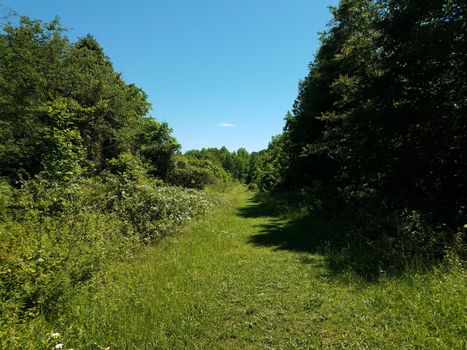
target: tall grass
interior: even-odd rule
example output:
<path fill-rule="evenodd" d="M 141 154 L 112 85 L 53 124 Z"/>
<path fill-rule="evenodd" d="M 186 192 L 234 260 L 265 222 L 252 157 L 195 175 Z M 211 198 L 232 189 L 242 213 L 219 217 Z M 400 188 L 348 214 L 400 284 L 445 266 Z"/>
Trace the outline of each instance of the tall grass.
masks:
<path fill-rule="evenodd" d="M 371 281 L 349 270 L 339 272 L 332 269 L 326 257 L 319 252 L 308 250 L 305 231 L 298 233 L 291 223 L 302 215 L 277 216 L 250 200 L 251 194 L 238 187 L 230 193 L 230 205 L 216 210 L 203 220 L 187 228 L 183 235 L 171 236 L 145 251 L 130 262 L 111 264 L 96 278 L 88 282 L 61 312 L 62 317 L 57 327 L 61 335 L 60 340 L 67 348 L 82 349 L 110 348 L 115 349 L 460 349 L 465 345 L 467 303 L 467 290 L 465 270 L 456 258 L 424 271 L 407 271 L 398 275 L 382 274 L 377 281 Z M 309 226 L 308 235 L 312 235 L 317 226 Z"/>
<path fill-rule="evenodd" d="M 80 286 L 112 262 L 129 260 L 146 245 L 175 232 L 193 218 L 199 217 L 215 204 L 204 192 L 166 186 L 151 180 L 132 181 L 109 175 L 104 178 L 84 179 L 64 184 L 57 184 L 46 181 L 33 180 L 23 183 L 21 188 L 14 188 L 5 182 L 0 183 L 0 295 L 2 302 L 0 306 L 0 348 L 36 348 L 38 344 L 48 344 L 50 334 L 58 320 L 60 307 L 79 290 Z M 32 339 L 41 339 L 37 343 Z"/>

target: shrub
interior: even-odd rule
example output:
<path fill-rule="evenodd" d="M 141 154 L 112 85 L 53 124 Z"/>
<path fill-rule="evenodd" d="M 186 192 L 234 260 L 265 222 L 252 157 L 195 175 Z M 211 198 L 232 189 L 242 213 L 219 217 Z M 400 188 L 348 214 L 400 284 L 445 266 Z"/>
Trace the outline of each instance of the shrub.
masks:
<path fill-rule="evenodd" d="M 18 330 L 37 321 L 40 316 L 51 322 L 66 298 L 76 292 L 79 285 L 92 277 L 104 263 L 130 258 L 141 246 L 180 229 L 185 223 L 205 213 L 212 205 L 206 193 L 177 187 L 163 186 L 160 181 L 143 178 L 132 180 L 132 169 L 117 166 L 125 162 L 116 161 L 114 165 L 119 169 L 125 169 L 117 175 L 108 174 L 101 178 L 85 179 L 64 184 L 40 179 L 27 181 L 17 190 L 4 181 L 0 181 L 0 297 L 2 301 L 0 308 L 0 347 L 16 347 L 12 339 L 25 332 Z"/>
<path fill-rule="evenodd" d="M 174 160 L 168 174 L 168 182 L 174 185 L 192 188 L 202 189 L 208 185 L 214 185 L 229 182 L 230 177 L 226 171 L 219 165 L 209 160 L 198 159 L 188 156 L 177 156 Z"/>
<path fill-rule="evenodd" d="M 121 219 L 129 223 L 146 242 L 162 237 L 170 232 L 177 231 L 183 223 L 203 214 L 212 206 L 205 192 L 178 187 L 168 186 L 161 186 L 158 181 L 147 180 L 143 182 L 123 181 L 117 177 L 107 176 L 106 181 L 106 192 L 99 201 L 103 209 L 110 213 L 116 213 Z"/>
<path fill-rule="evenodd" d="M 125 179 L 133 181 L 141 179 L 147 175 L 147 168 L 144 164 L 140 158 L 130 153 L 121 153 L 117 158 L 113 158 L 109 160 L 107 166 L 107 170 L 112 174 L 125 178 Z"/>

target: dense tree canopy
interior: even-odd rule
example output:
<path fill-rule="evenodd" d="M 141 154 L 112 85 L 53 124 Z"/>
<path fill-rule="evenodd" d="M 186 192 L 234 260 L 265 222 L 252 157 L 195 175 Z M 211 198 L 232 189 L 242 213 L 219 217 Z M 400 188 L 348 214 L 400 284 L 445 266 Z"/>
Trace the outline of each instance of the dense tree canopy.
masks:
<path fill-rule="evenodd" d="M 241 181 L 246 181 L 250 163 L 250 155 L 245 148 L 240 148 L 236 151 L 231 152 L 225 147 L 219 148 L 204 148 L 200 150 L 191 150 L 186 152 L 186 156 L 202 160 L 207 160 L 220 166 L 234 179 Z"/>
<path fill-rule="evenodd" d="M 166 175 L 171 156 L 179 147 L 166 124 L 161 124 L 146 116 L 150 107 L 145 93 L 133 84 L 127 84 L 114 69 L 111 62 L 95 39 L 89 35 L 80 39 L 75 43 L 70 43 L 58 20 L 47 23 L 22 17 L 19 26 L 5 25 L 0 36 L 0 175 L 15 179 L 37 175 L 60 178 L 65 178 L 80 172 L 82 168 L 99 171 L 105 167 L 108 161 L 124 152 L 132 152 L 139 155 L 148 162 L 153 173 L 163 179 Z"/>
<path fill-rule="evenodd" d="M 301 190 L 309 194 L 309 200 L 319 204 L 328 212 L 349 212 L 355 223 L 356 239 L 384 240 L 399 256 L 412 254 L 431 245 L 430 254 L 441 255 L 445 245 L 464 228 L 467 203 L 467 42 L 467 3 L 454 0 L 341 0 L 338 6 L 332 9 L 333 19 L 327 31 L 321 35 L 321 45 L 306 77 L 299 85 L 299 92 L 291 113 L 287 115 L 283 134 L 273 139 L 268 149 L 252 157 L 253 174 L 248 177 L 262 189 L 281 191 Z M 416 250 L 402 253 L 409 246 Z"/>
<path fill-rule="evenodd" d="M 288 187 L 323 186 L 335 203 L 364 197 L 368 200 L 376 197 L 379 204 L 393 209 L 410 207 L 430 214 L 439 213 L 447 220 L 461 217 L 459 210 L 465 207 L 467 175 L 466 170 L 466 78 L 467 46 L 465 41 L 466 25 L 466 5 L 457 1 L 343 0 L 332 12 L 334 17 L 329 30 L 321 35 L 322 44 L 310 69 L 310 74 L 299 84 L 299 93 L 291 115 L 287 115 L 283 144 L 288 160 L 283 166 L 283 184 Z"/>

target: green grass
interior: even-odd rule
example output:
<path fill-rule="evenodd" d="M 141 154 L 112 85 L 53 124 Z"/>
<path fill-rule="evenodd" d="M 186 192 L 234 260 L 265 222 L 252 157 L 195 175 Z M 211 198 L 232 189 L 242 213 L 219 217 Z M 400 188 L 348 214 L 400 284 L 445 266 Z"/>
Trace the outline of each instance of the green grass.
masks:
<path fill-rule="evenodd" d="M 62 335 L 54 341 L 64 344 L 65 349 L 96 349 L 109 347 L 115 349 L 305 349 L 464 349 L 466 342 L 467 301 L 465 272 L 461 267 L 395 277 L 383 277 L 377 282 L 369 282 L 351 273 L 336 274 L 329 270 L 323 255 L 281 245 L 276 228 L 289 227 L 286 219 L 280 219 L 260 210 L 251 202 L 252 194 L 239 185 L 229 194 L 230 204 L 217 210 L 206 218 L 188 228 L 181 234 L 165 238 L 157 246 L 146 249 L 135 261 L 111 265 L 81 291 L 63 311 L 63 317 L 57 321 L 57 329 Z M 282 231 L 284 240 L 295 232 Z M 274 236 L 267 242 L 268 234 Z"/>

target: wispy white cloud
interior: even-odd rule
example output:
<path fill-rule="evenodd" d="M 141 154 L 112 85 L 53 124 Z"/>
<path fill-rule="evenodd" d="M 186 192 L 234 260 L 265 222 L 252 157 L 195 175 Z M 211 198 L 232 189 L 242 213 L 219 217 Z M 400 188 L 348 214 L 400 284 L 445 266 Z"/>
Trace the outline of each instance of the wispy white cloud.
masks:
<path fill-rule="evenodd" d="M 220 124 L 216 124 L 220 127 L 228 128 L 232 128 L 236 126 L 234 124 L 226 123 L 218 123 Z"/>

